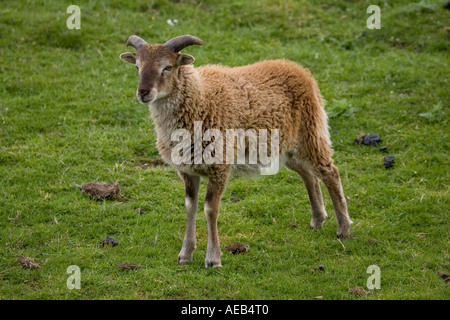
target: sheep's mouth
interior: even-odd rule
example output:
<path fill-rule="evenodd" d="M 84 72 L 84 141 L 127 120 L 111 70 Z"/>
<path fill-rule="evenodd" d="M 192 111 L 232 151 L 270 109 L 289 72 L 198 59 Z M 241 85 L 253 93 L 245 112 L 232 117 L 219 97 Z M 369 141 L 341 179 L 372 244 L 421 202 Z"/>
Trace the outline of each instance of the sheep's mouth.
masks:
<path fill-rule="evenodd" d="M 139 99 L 139 101 L 143 104 L 148 104 L 146 105 L 153 103 L 156 99 L 157 97 L 155 96 L 150 99 Z"/>

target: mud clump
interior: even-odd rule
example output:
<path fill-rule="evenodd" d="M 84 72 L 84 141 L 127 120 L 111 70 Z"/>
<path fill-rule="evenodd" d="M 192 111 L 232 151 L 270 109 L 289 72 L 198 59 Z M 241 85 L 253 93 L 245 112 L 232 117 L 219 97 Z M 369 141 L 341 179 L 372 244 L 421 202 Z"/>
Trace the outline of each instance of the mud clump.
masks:
<path fill-rule="evenodd" d="M 358 287 L 351 288 L 349 289 L 349 293 L 358 295 L 363 296 L 367 296 L 370 292 L 362 288 L 357 286 Z"/>
<path fill-rule="evenodd" d="M 141 265 L 134 264 L 130 263 L 123 263 L 119 262 L 115 264 L 117 265 L 116 266 L 120 267 L 119 268 L 127 270 L 132 269 L 137 269 L 141 268 Z"/>
<path fill-rule="evenodd" d="M 18 259 L 23 268 L 30 269 L 39 269 L 40 267 L 40 265 L 34 261 L 34 259 L 30 257 L 18 256 Z"/>
<path fill-rule="evenodd" d="M 249 249 L 249 245 L 247 244 L 245 244 L 238 242 L 233 243 L 233 244 L 226 246 L 226 250 L 234 254 L 246 253 Z"/>
<path fill-rule="evenodd" d="M 118 199 L 119 195 L 120 195 L 121 189 L 118 183 L 111 184 L 104 182 L 90 182 L 82 185 L 81 190 L 85 193 L 89 195 L 93 198 L 97 200 L 110 199 Z"/>
<path fill-rule="evenodd" d="M 448 282 L 450 282 L 450 274 L 445 272 L 437 272 L 437 275 L 443 279 L 443 281 Z"/>
<path fill-rule="evenodd" d="M 107 246 L 111 246 L 114 247 L 118 245 L 118 241 L 114 239 L 111 237 L 107 236 L 105 240 L 101 241 L 100 246 L 101 247 Z"/>

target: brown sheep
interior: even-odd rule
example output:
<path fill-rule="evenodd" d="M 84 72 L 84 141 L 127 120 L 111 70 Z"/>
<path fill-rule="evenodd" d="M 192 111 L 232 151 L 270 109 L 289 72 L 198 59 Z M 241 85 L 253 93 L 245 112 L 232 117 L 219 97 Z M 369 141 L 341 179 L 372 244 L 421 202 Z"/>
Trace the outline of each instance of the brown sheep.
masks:
<path fill-rule="evenodd" d="M 249 159 L 251 147 L 244 144 L 256 137 L 263 141 L 261 132 L 265 131 L 268 142 L 259 144 L 259 149 L 268 148 L 267 155 L 280 155 L 274 160 L 298 173 L 303 181 L 308 193 L 312 213 L 311 228 L 321 228 L 327 217 L 319 184 L 319 178 L 324 183 L 332 199 L 338 226 L 337 237 L 348 237 L 352 223 L 347 212 L 347 206 L 340 180 L 339 173 L 331 157 L 333 152 L 328 132 L 327 117 L 317 83 L 308 71 L 293 62 L 282 60 L 265 61 L 246 66 L 232 68 L 215 65 L 193 68 L 194 57 L 179 52 L 189 45 L 202 45 L 204 41 L 189 35 L 175 37 L 164 44 L 149 44 L 137 36 L 130 36 L 127 43 L 137 49 L 136 53 L 124 53 L 120 56 L 124 61 L 137 65 L 140 81 L 136 95 L 139 101 L 149 107 L 156 128 L 158 149 L 163 160 L 178 171 L 185 184 L 185 201 L 187 213 L 186 230 L 182 248 L 178 258 L 180 264 L 191 261 L 196 245 L 196 213 L 198 209 L 198 195 L 201 175 L 208 177 L 204 209 L 208 225 L 208 240 L 205 267 L 221 267 L 221 255 L 217 227 L 217 222 L 220 202 L 231 173 L 260 172 L 268 165 L 261 161 L 250 163 L 237 162 L 233 152 L 231 158 L 234 162 L 225 161 L 223 154 L 226 146 L 232 145 L 236 155 L 240 152 L 234 145 L 234 135 L 228 135 L 230 130 L 242 129 L 246 133 L 243 138 L 245 159 Z M 216 161 L 206 163 L 205 154 L 209 141 L 212 146 L 214 141 L 215 147 L 213 151 L 209 147 L 209 153 Z M 182 153 L 187 155 L 182 162 L 175 158 Z M 180 150 L 180 137 L 187 140 Z M 219 140 L 226 135 L 225 144 Z"/>

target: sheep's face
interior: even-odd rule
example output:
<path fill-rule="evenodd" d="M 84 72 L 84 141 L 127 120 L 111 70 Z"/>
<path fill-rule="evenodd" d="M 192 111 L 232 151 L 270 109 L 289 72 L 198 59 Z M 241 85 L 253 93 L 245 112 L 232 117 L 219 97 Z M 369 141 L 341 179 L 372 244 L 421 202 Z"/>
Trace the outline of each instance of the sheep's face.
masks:
<path fill-rule="evenodd" d="M 173 79 L 178 73 L 179 66 L 190 64 L 194 62 L 194 58 L 188 54 L 176 53 L 166 46 L 161 44 L 145 44 L 137 50 L 136 54 L 128 52 L 121 54 L 120 58 L 127 62 L 135 65 L 139 72 L 139 76 L 140 80 L 136 95 L 139 101 L 144 104 L 150 104 L 157 100 L 165 98 L 169 96 L 171 92 L 173 84 Z"/>

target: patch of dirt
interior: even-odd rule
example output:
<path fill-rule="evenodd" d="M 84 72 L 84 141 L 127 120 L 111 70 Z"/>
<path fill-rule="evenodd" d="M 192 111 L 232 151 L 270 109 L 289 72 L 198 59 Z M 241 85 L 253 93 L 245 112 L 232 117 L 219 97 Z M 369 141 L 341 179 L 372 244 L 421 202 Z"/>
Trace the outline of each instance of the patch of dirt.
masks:
<path fill-rule="evenodd" d="M 238 242 L 233 243 L 233 244 L 226 246 L 226 250 L 234 254 L 246 253 L 249 249 L 249 245 L 247 244 L 245 244 Z"/>
<path fill-rule="evenodd" d="M 448 282 L 450 282 L 450 274 L 445 272 L 437 272 L 437 275 L 443 279 L 443 281 Z"/>
<path fill-rule="evenodd" d="M 93 198 L 97 200 L 110 199 L 116 199 L 120 196 L 121 189 L 118 183 L 111 184 L 104 182 L 90 182 L 82 185 L 81 190 L 85 193 L 89 195 Z"/>
<path fill-rule="evenodd" d="M 39 269 L 40 267 L 40 265 L 34 261 L 34 259 L 30 257 L 18 256 L 18 259 L 23 268 L 32 269 Z"/>
<path fill-rule="evenodd" d="M 358 295 L 363 296 L 367 296 L 370 292 L 358 286 L 357 287 L 351 288 L 349 289 L 349 293 Z"/>
<path fill-rule="evenodd" d="M 149 168 L 153 168 L 158 166 L 162 166 L 167 167 L 168 165 L 161 159 L 156 159 L 154 160 L 149 161 L 145 160 L 140 160 L 140 167 L 143 169 Z"/>
<path fill-rule="evenodd" d="M 130 263 L 124 263 L 118 262 L 120 263 L 116 263 L 116 266 L 120 267 L 119 268 L 128 270 L 131 269 L 137 269 L 141 268 L 141 265 L 134 264 Z"/>

